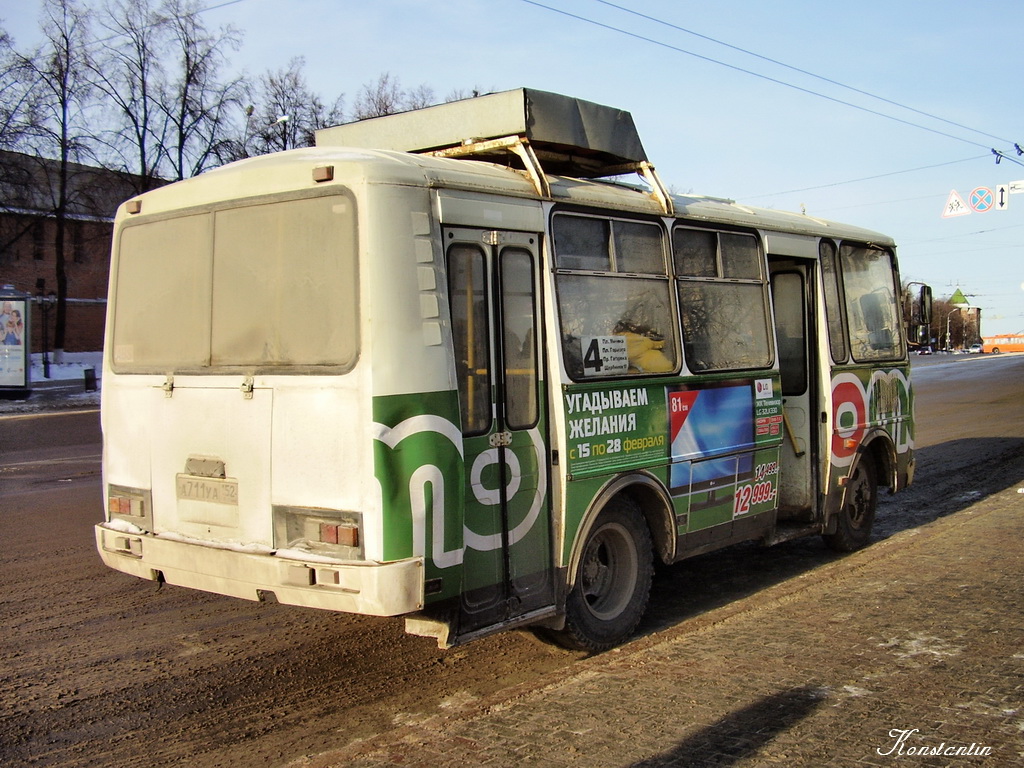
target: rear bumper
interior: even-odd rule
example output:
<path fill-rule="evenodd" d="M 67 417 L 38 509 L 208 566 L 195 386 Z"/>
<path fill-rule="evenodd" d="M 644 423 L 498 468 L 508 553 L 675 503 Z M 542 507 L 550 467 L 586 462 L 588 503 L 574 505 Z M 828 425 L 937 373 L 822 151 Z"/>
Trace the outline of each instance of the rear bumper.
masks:
<path fill-rule="evenodd" d="M 95 526 L 97 548 L 104 563 L 114 569 L 148 580 L 162 579 L 169 584 L 251 600 L 261 600 L 270 592 L 279 603 L 367 615 L 395 616 L 420 610 L 423 606 L 424 580 L 422 560 L 418 558 L 388 563 L 315 562 L 281 558 L 269 553 L 251 553 L 213 547 L 196 542 L 188 542 L 145 533 L 125 533 L 100 525 Z"/>

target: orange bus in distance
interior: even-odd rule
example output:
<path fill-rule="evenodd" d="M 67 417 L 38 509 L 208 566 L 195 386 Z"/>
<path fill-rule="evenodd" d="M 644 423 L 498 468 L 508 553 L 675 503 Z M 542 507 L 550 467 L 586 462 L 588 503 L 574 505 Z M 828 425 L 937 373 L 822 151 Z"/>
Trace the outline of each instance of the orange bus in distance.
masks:
<path fill-rule="evenodd" d="M 1010 352 L 1024 352 L 1024 333 L 997 336 L 983 337 L 983 346 L 982 350 L 984 354 L 996 354 Z"/>

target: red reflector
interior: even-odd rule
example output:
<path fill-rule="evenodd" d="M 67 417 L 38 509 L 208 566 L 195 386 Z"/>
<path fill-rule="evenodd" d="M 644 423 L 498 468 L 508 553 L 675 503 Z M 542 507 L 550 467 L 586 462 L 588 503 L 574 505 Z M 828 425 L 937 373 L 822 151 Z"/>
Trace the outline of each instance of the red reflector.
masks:
<path fill-rule="evenodd" d="M 142 498 L 128 496 L 110 495 L 108 498 L 108 510 L 110 514 L 117 515 L 140 517 L 145 517 L 145 505 Z"/>
<path fill-rule="evenodd" d="M 358 547 L 359 543 L 359 535 L 358 528 L 352 525 L 320 523 L 320 527 L 319 538 L 321 543 L 338 545 L 350 547 Z"/>
<path fill-rule="evenodd" d="M 320 523 L 320 541 L 324 543 L 333 544 L 339 544 L 339 526 L 325 523 Z"/>

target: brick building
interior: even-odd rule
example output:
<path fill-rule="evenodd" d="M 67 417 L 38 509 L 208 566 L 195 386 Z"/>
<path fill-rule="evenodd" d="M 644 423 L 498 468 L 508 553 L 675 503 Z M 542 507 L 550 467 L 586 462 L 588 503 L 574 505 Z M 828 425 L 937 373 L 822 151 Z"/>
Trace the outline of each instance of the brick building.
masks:
<path fill-rule="evenodd" d="M 138 177 L 73 163 L 68 176 L 68 199 L 64 250 L 67 294 L 64 350 L 71 352 L 100 350 L 102 346 L 113 217 L 119 203 L 139 192 L 142 186 Z M 17 290 L 36 295 L 57 295 L 56 255 L 58 162 L 13 152 L 0 152 L 0 286 L 11 285 Z M 34 301 L 32 307 L 32 351 L 42 351 L 43 319 L 39 303 Z M 47 313 L 48 347 L 53 347 L 56 308 L 51 305 Z"/>

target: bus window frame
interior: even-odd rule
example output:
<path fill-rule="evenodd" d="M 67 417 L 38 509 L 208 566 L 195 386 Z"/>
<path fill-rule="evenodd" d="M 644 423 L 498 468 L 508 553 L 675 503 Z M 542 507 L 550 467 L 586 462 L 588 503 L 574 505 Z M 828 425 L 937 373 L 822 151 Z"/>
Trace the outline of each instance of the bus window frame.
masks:
<path fill-rule="evenodd" d="M 125 220 L 115 228 L 113 249 L 116 254 L 110 265 L 112 272 L 112 294 L 109 322 L 114 347 L 110 355 L 111 372 L 120 375 L 343 375 L 353 371 L 361 360 L 363 340 L 360 321 L 362 289 L 360 214 L 355 194 L 347 187 L 338 185 L 326 188 L 281 192 L 247 198 L 240 198 L 184 207 L 169 211 L 145 215 Z M 344 245 L 350 248 L 352 261 L 350 308 L 354 322 L 352 330 L 353 354 L 349 360 L 325 363 L 215 363 L 212 359 L 213 347 L 213 327 L 208 316 L 203 331 L 208 334 L 205 361 L 185 363 L 174 361 L 155 363 L 120 359 L 118 349 L 119 323 L 123 322 L 122 276 L 122 249 L 124 236 L 138 227 L 184 220 L 190 217 L 206 217 L 210 224 L 210 272 L 207 316 L 213 311 L 213 261 L 216 218 L 219 213 L 258 208 L 264 206 L 330 197 L 343 198 L 352 220 L 351 240 Z"/>
<path fill-rule="evenodd" d="M 863 242 L 845 240 L 838 242 L 837 259 L 841 275 L 842 301 L 846 323 L 846 342 L 851 362 L 863 365 L 874 365 L 903 361 L 907 356 L 907 339 L 903 326 L 900 297 L 902 294 L 900 286 L 898 265 L 894 251 L 890 248 Z M 893 351 L 893 355 L 858 356 L 857 347 L 854 343 L 854 322 L 851 318 L 850 305 L 854 299 L 859 300 L 870 295 L 874 292 L 852 296 L 844 258 L 844 248 L 863 250 L 872 250 L 886 255 L 889 268 L 888 272 L 891 282 L 887 284 L 892 293 L 891 300 L 885 304 L 893 313 L 893 330 L 896 335 L 895 343 L 889 345 Z M 872 333 L 866 319 L 863 324 L 865 332 Z"/>
<path fill-rule="evenodd" d="M 501 315 L 500 334 L 502 347 L 501 374 L 502 396 L 502 421 L 506 429 L 519 431 L 532 429 L 539 424 L 542 399 L 540 365 L 540 349 L 542 330 L 539 298 L 537 288 L 537 261 L 533 252 L 523 246 L 512 244 L 501 248 L 497 255 L 498 290 Z M 520 340 L 520 351 L 529 343 L 529 373 L 521 373 L 510 367 L 513 362 L 523 362 L 521 355 L 517 356 L 509 347 L 509 336 L 508 311 L 511 304 L 507 278 L 511 259 L 525 256 L 528 273 L 531 329 L 528 338 Z M 529 406 L 529 419 L 522 423 L 513 420 L 512 415 L 518 415 L 519 405 L 515 397 L 510 396 L 510 391 L 515 388 L 511 385 L 516 376 L 529 377 L 529 391 L 533 394 Z"/>
<path fill-rule="evenodd" d="M 490 327 L 493 299 L 490 288 L 491 278 L 486 251 L 478 244 L 463 242 L 450 243 L 445 254 L 446 280 L 450 306 L 454 308 L 457 295 L 453 281 L 454 272 L 452 268 L 453 254 L 465 252 L 472 253 L 474 258 L 478 258 L 482 283 L 479 294 L 482 299 L 482 321 L 485 332 L 472 336 L 467 332 L 465 338 L 471 341 L 475 338 L 483 340 L 483 353 L 485 360 L 486 370 L 480 396 L 486 407 L 478 413 L 469 410 L 469 391 L 463 391 L 463 380 L 467 386 L 474 380 L 471 376 L 462 377 L 458 369 L 463 363 L 459 359 L 458 336 L 455 331 L 454 315 L 452 321 L 453 356 L 451 361 L 454 367 L 459 398 L 460 418 L 460 429 L 465 437 L 487 435 L 494 426 L 493 388 L 495 383 L 492 336 Z M 481 309 L 474 303 L 472 318 L 479 322 Z M 475 299 L 477 292 L 471 283 L 470 287 Z M 474 417 L 470 423 L 468 416 Z"/>
<path fill-rule="evenodd" d="M 591 383 L 680 374 L 684 359 L 679 331 L 678 308 L 673 297 L 670 252 L 671 242 L 662 220 L 658 218 L 596 212 L 590 209 L 560 208 L 552 212 L 550 219 L 551 268 L 554 276 L 558 321 L 559 343 L 565 370 L 571 380 L 577 383 Z M 660 284 L 662 291 L 658 298 L 664 312 L 660 320 L 661 328 L 647 330 L 658 331 L 665 346 L 671 345 L 671 370 L 630 370 L 619 373 L 584 375 L 568 362 L 575 357 L 574 350 L 569 349 L 571 339 L 583 339 L 567 331 L 565 322 L 577 318 L 567 311 L 564 285 L 575 279 L 584 280 L 595 277 L 602 280 L 643 281 Z M 589 269 L 560 265 L 558 220 L 568 218 L 598 220 L 606 224 L 608 255 L 608 270 Z M 661 250 L 661 272 L 617 271 L 619 259 L 616 250 L 615 222 L 654 227 L 658 233 Z M 617 335 L 610 328 L 607 335 Z M 585 354 L 581 348 L 580 356 L 581 362 Z M 665 333 L 665 325 L 669 326 L 669 332 Z"/>
<path fill-rule="evenodd" d="M 772 289 L 773 311 L 775 322 L 776 348 L 781 386 L 781 392 L 784 397 L 800 397 L 807 394 L 810 386 L 811 354 L 810 346 L 808 342 L 811 331 L 809 327 L 808 288 L 804 273 L 795 269 L 782 269 L 771 274 L 769 280 Z M 799 345 L 800 358 L 796 366 L 789 364 L 782 350 L 797 347 L 794 343 L 791 348 L 780 343 L 780 330 L 785 324 L 778 321 L 780 314 L 779 304 L 775 300 L 779 290 L 790 290 L 783 284 L 791 280 L 795 280 L 799 301 L 794 303 L 794 307 L 781 311 L 790 311 L 795 310 L 793 319 L 800 324 Z M 793 387 L 794 380 L 798 380 L 799 386 Z"/>
<path fill-rule="evenodd" d="M 822 238 L 819 243 L 818 259 L 824 297 L 824 307 L 829 344 L 829 351 L 833 364 L 844 364 L 850 361 L 850 347 L 848 326 L 846 314 L 845 288 L 843 283 L 842 268 L 839 258 L 839 246 L 833 239 Z M 824 251 L 827 246 L 831 251 L 826 259 Z M 831 262 L 829 269 L 824 268 L 827 262 Z M 834 295 L 830 295 L 830 288 L 834 290 Z M 838 350 L 837 345 L 842 345 Z M 836 328 L 832 327 L 835 322 Z"/>
<path fill-rule="evenodd" d="M 739 373 L 749 371 L 767 370 L 776 367 L 777 353 L 775 346 L 775 324 L 771 309 L 766 251 L 760 234 L 755 231 L 720 224 L 708 225 L 676 218 L 672 224 L 670 236 L 671 256 L 671 270 L 675 287 L 673 292 L 677 307 L 677 320 L 682 341 L 682 354 L 688 368 L 694 374 Z M 695 366 L 696 354 L 692 351 L 694 342 L 687 333 L 687 324 L 683 319 L 684 303 L 680 293 L 684 286 L 697 284 L 716 285 L 737 285 L 760 286 L 761 312 L 765 358 L 760 364 L 739 366 Z M 676 248 L 677 240 L 676 233 L 681 231 L 695 231 L 715 234 L 716 251 L 714 261 L 717 274 L 713 276 L 687 274 L 681 269 Z M 723 260 L 722 235 L 751 237 L 756 248 L 758 277 L 745 277 L 725 276 L 728 270 Z"/>

